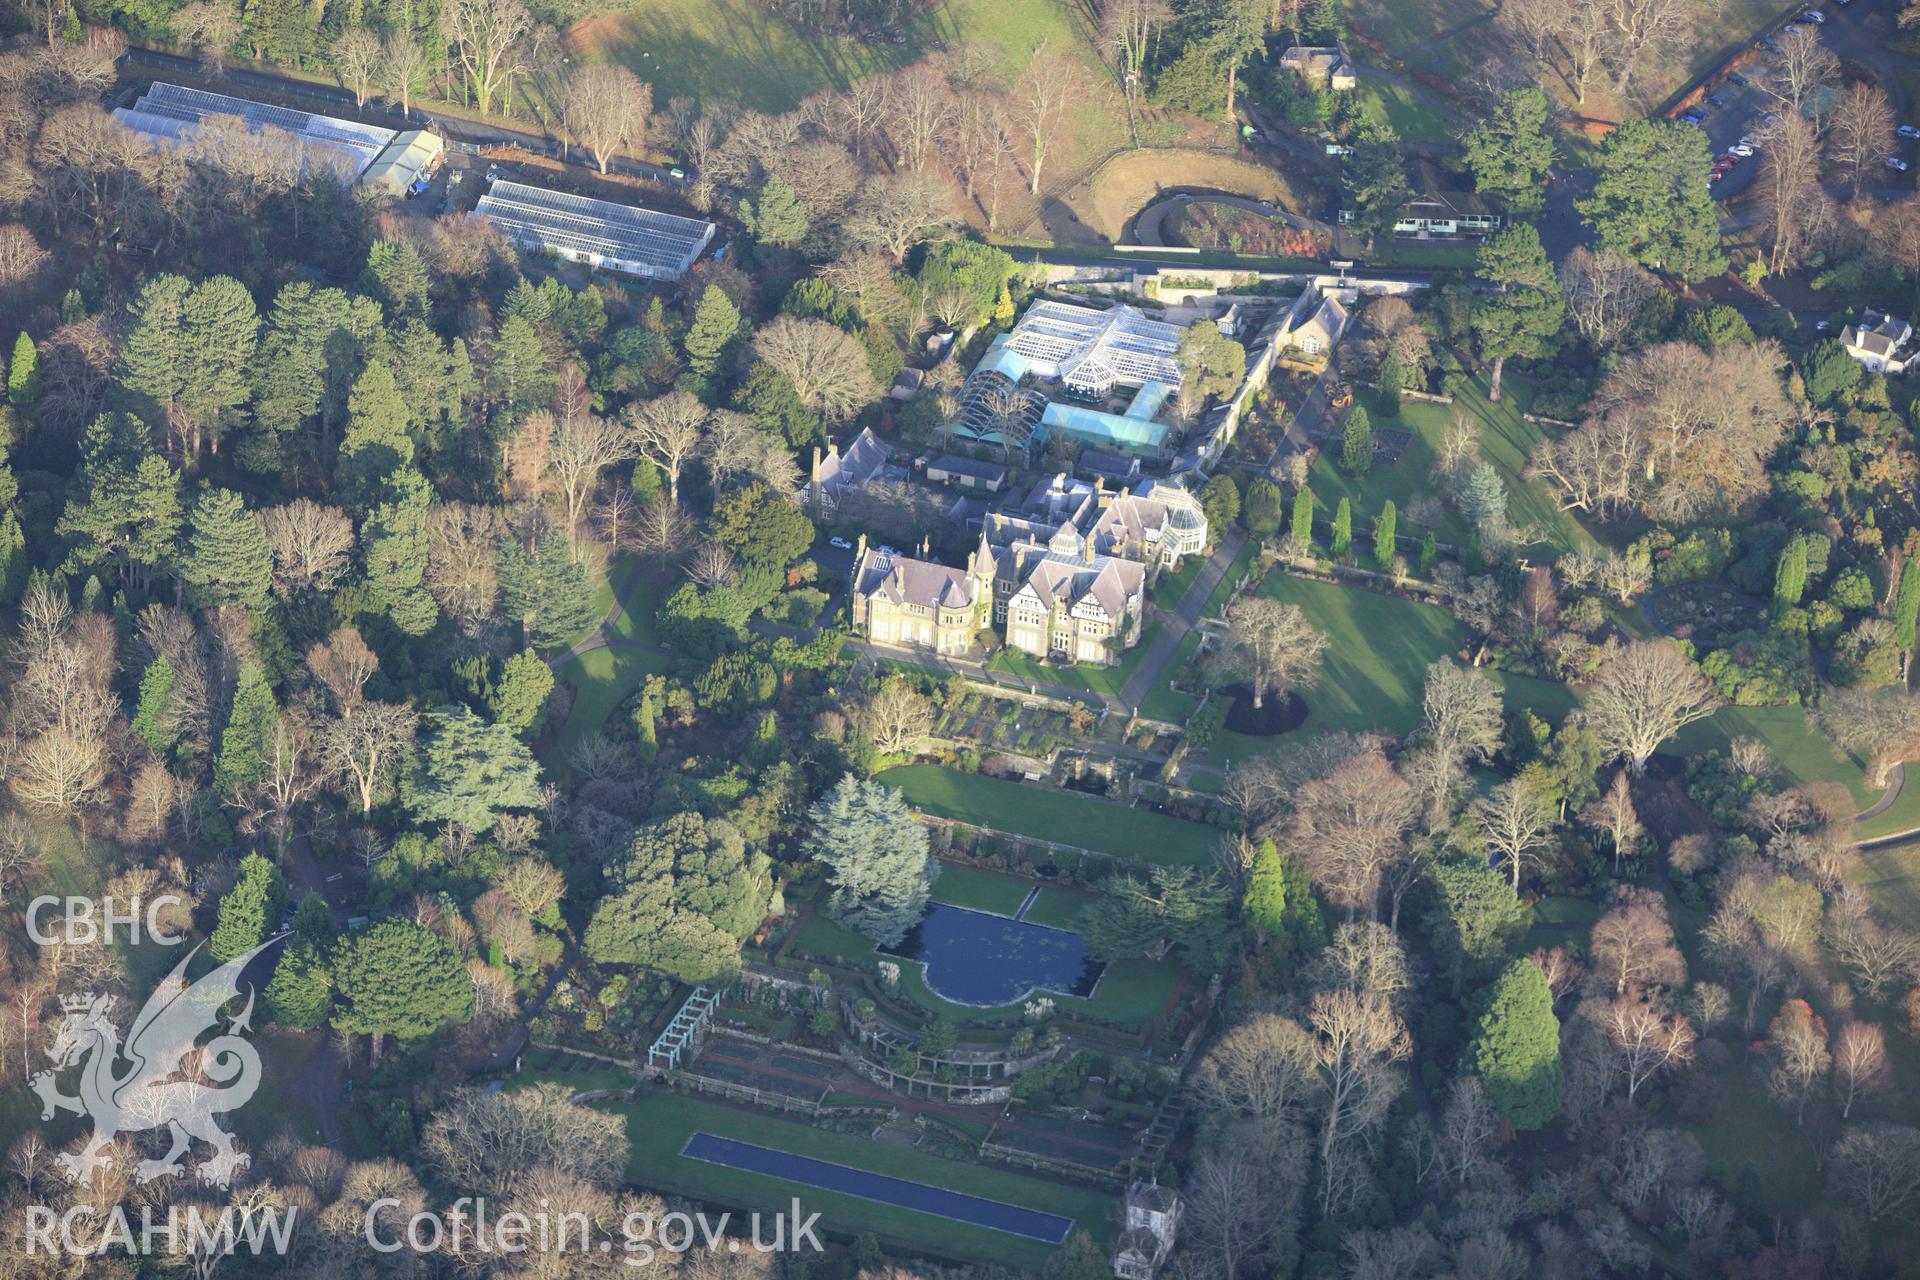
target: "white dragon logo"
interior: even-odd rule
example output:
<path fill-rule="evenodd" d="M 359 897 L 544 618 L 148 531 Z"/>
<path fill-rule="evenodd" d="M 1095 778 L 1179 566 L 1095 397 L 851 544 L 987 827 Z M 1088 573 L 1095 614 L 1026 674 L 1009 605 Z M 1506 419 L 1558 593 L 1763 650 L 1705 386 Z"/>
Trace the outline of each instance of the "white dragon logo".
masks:
<path fill-rule="evenodd" d="M 120 1133 L 168 1128 L 172 1146 L 162 1159 L 140 1161 L 135 1178 L 141 1183 L 182 1173 L 181 1159 L 195 1138 L 214 1146 L 215 1156 L 196 1170 L 199 1181 L 223 1189 L 250 1160 L 213 1119 L 216 1112 L 231 1112 L 249 1101 L 258 1087 L 261 1063 L 256 1049 L 237 1033 L 249 1031 L 254 995 L 249 988 L 244 1009 L 228 1018 L 228 1030 L 200 1046 L 197 1038 L 215 1026 L 223 1006 L 240 995 L 240 975 L 250 961 L 280 939 L 276 936 L 188 985 L 184 973 L 200 946 L 196 946 L 157 987 L 133 1022 L 124 1051 L 110 1013 L 115 998 L 94 993 L 62 998 L 65 1014 L 48 1054 L 55 1067 L 35 1074 L 30 1082 L 43 1101 L 43 1121 L 66 1109 L 92 1118 L 95 1132 L 80 1152 L 58 1156 L 59 1166 L 77 1183 L 86 1184 L 111 1160 L 104 1150 Z M 60 1094 L 56 1074 L 84 1060 L 77 1097 Z M 122 1056 L 134 1064 L 124 1075 L 114 1074 Z M 202 1081 L 233 1082 L 229 1087 L 212 1089 Z"/>

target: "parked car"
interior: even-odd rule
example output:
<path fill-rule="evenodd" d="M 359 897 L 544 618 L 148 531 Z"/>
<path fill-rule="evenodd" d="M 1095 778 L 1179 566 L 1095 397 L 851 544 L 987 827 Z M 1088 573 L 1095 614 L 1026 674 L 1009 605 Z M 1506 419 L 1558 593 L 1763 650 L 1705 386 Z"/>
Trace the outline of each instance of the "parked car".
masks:
<path fill-rule="evenodd" d="M 1705 102 L 1717 108 L 1725 105 L 1725 100 L 1720 94 L 1709 94 L 1704 99 Z"/>
<path fill-rule="evenodd" d="M 1798 20 L 1804 22 L 1810 22 L 1817 25 L 1822 25 L 1826 20 L 1824 13 L 1818 10 L 1807 10 L 1798 15 Z"/>
<path fill-rule="evenodd" d="M 1742 159 L 1750 157 L 1754 154 L 1754 150 L 1750 145 L 1742 144 L 1737 144 L 1728 151 L 1732 156 Z"/>
<path fill-rule="evenodd" d="M 1908 171 L 1909 167 L 1909 162 L 1897 157 L 1888 157 L 1885 162 L 1886 167 L 1894 171 L 1903 173 Z"/>
<path fill-rule="evenodd" d="M 1697 125 L 1703 123 L 1704 119 L 1704 115 L 1700 112 L 1696 110 L 1691 110 L 1679 116 L 1678 119 L 1683 122 Z"/>
<path fill-rule="evenodd" d="M 1896 131 L 1900 137 L 1911 139 L 1920 138 L 1920 128 L 1910 124 L 1901 124 Z"/>
<path fill-rule="evenodd" d="M 1777 54 L 1780 52 L 1778 44 L 1770 37 L 1762 39 L 1759 43 L 1760 47 L 1769 52 Z"/>
<path fill-rule="evenodd" d="M 1762 124 L 1772 124 L 1777 122 L 1779 118 L 1778 114 L 1773 112 L 1767 112 L 1761 116 Z"/>
<path fill-rule="evenodd" d="M 1751 135 L 1743 135 L 1738 141 L 1737 145 L 1746 147 L 1757 150 L 1758 146 L 1757 140 Z"/>
<path fill-rule="evenodd" d="M 1715 169 L 1709 172 L 1707 176 L 1707 182 L 1710 184 L 1715 183 L 1723 179 L 1726 176 L 1725 171 Z"/>
<path fill-rule="evenodd" d="M 1727 82 L 1738 87 L 1746 87 L 1750 82 L 1745 76 L 1737 72 L 1730 72 L 1726 78 Z"/>
<path fill-rule="evenodd" d="M 1326 155 L 1334 157 L 1343 157 L 1353 154 L 1353 147 L 1337 143 L 1326 143 L 1323 148 Z"/>
<path fill-rule="evenodd" d="M 829 543 L 833 548 L 844 550 L 853 550 L 853 544 L 843 537 L 837 535 L 830 538 Z"/>

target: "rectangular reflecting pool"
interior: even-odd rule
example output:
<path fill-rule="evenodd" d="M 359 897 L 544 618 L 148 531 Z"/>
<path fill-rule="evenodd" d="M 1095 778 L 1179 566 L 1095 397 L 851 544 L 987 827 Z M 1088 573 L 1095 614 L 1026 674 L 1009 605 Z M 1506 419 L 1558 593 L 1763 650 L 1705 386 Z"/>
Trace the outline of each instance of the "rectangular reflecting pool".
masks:
<path fill-rule="evenodd" d="M 993 1200 L 695 1131 L 682 1149 L 682 1156 L 730 1168 L 780 1178 L 798 1184 L 936 1216 L 1049 1244 L 1063 1243 L 1073 1225 L 1072 1219 Z"/>
<path fill-rule="evenodd" d="M 930 904 L 919 924 L 887 954 L 922 963 L 928 988 L 949 1002 L 978 1007 L 999 1007 L 1024 1001 L 1038 991 L 1084 997 L 1092 994 L 1106 966 L 1090 956 L 1084 939 L 1078 933 L 937 902 Z"/>

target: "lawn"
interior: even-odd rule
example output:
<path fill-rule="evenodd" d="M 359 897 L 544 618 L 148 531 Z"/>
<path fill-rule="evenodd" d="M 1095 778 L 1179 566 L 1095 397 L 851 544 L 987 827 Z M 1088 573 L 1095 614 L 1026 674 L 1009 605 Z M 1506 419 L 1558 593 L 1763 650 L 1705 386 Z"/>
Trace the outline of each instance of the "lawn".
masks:
<path fill-rule="evenodd" d="M 966 866 L 943 864 L 932 893 L 933 900 L 955 906 L 1011 917 L 1017 912 L 1033 887 L 1031 882 Z"/>
<path fill-rule="evenodd" d="M 1119 662 L 1108 667 L 1087 663 L 1064 666 L 1048 663 L 1023 650 L 1003 648 L 988 661 L 988 669 L 1039 685 L 1054 684 L 1087 691 L 1104 696 L 1117 696 L 1144 659 L 1160 629 L 1159 621 L 1150 621 L 1143 627 L 1140 642 L 1124 651 Z"/>
<path fill-rule="evenodd" d="M 1174 724 L 1184 724 L 1200 704 L 1197 698 L 1174 690 L 1171 685 L 1174 678 L 1185 673 L 1201 641 L 1201 633 L 1195 629 L 1185 636 L 1157 682 L 1144 698 L 1137 712 L 1141 716 Z"/>
<path fill-rule="evenodd" d="M 1589 926 L 1598 920 L 1600 913 L 1600 907 L 1589 899 L 1569 896 L 1548 896 L 1537 902 L 1534 909 L 1534 924 L 1569 927 Z"/>
<path fill-rule="evenodd" d="M 649 674 L 662 674 L 668 669 L 669 659 L 653 649 L 630 647 L 608 647 L 591 651 L 555 669 L 556 680 L 573 685 L 577 696 L 567 719 L 543 752 L 549 766 L 564 768 L 573 748 L 586 737 L 600 729 Z"/>
<path fill-rule="evenodd" d="M 1045 886 L 1022 919 L 1038 924 L 1070 930 L 1074 928 L 1081 914 L 1091 901 L 1090 895 Z"/>
<path fill-rule="evenodd" d="M 1662 748 L 1690 757 L 1713 749 L 1726 753 L 1733 738 L 1755 737 L 1765 742 L 1783 771 L 1798 783 L 1837 781 L 1846 785 L 1856 804 L 1865 809 L 1879 794 L 1867 785 L 1861 766 L 1841 754 L 1809 721 L 1805 709 L 1798 706 L 1741 707 L 1728 705 L 1710 717 L 1686 727 Z"/>
<path fill-rule="evenodd" d="M 1310 624 L 1326 634 L 1329 642 L 1317 683 L 1303 694 L 1309 706 L 1307 722 L 1296 735 L 1332 730 L 1407 733 L 1419 725 L 1427 665 L 1458 653 L 1466 639 L 1457 621 L 1446 608 L 1374 592 L 1275 573 L 1269 575 L 1260 588 L 1265 594 L 1300 607 Z M 1575 705 L 1575 694 L 1562 684 L 1489 670 L 1488 675 L 1502 687 L 1508 707 L 1527 706 L 1545 719 L 1557 720 Z M 1222 732 L 1221 743 L 1231 757 L 1242 758 L 1274 744 L 1276 740 Z"/>
<path fill-rule="evenodd" d="M 1394 80 L 1370 68 L 1362 67 L 1359 72 L 1358 105 L 1363 116 L 1376 123 L 1390 125 L 1402 140 L 1450 143 L 1458 126 L 1458 118 L 1454 111 L 1428 92 Z"/>
<path fill-rule="evenodd" d="M 931 764 L 897 766 L 880 774 L 878 779 L 901 790 L 909 803 L 928 813 L 1041 840 L 1092 849 L 1134 861 L 1189 866 L 1209 866 L 1218 834 L 1210 827 L 1076 793 L 992 778 Z"/>
<path fill-rule="evenodd" d="M 587 1059 L 575 1059 L 576 1065 L 570 1069 L 562 1065 L 571 1056 L 563 1052 L 530 1047 L 521 1057 L 521 1069 L 504 1082 L 507 1089 L 527 1088 L 542 1083 L 558 1083 L 576 1091 L 632 1088 L 636 1082 L 633 1074 L 621 1068 Z"/>
<path fill-rule="evenodd" d="M 626 1118 L 629 1145 L 628 1178 L 639 1186 L 743 1208 L 787 1210 L 797 1194 L 803 1212 L 821 1212 L 823 1226 L 839 1235 L 873 1232 L 905 1248 L 930 1250 L 968 1261 L 1039 1270 L 1052 1252 L 1048 1246 L 931 1215 L 801 1186 L 777 1178 L 686 1159 L 679 1154 L 692 1133 L 700 1131 L 1073 1218 L 1103 1245 L 1111 1238 L 1114 1197 L 1109 1193 L 1062 1185 L 983 1165 L 939 1158 L 906 1148 L 881 1146 L 863 1137 L 825 1131 L 769 1116 L 661 1091 L 607 1109 Z"/>
<path fill-rule="evenodd" d="M 568 43 L 576 54 L 621 62 L 650 84 L 658 105 L 681 95 L 773 113 L 790 111 L 811 94 L 910 64 L 940 43 L 949 47 L 976 46 L 990 53 L 1000 79 L 1010 84 L 1035 48 L 1044 43 L 1053 49 L 1085 49 L 1075 8 L 1064 0 L 952 0 L 888 29 L 904 37 L 903 43 L 808 36 L 755 0 L 651 0 L 631 11 L 583 21 L 568 32 Z"/>
<path fill-rule="evenodd" d="M 1436 495 L 1432 472 L 1438 450 L 1457 415 L 1465 414 L 1476 424 L 1480 456 L 1500 473 L 1508 492 L 1508 518 L 1517 531 L 1532 531 L 1539 541 L 1530 546 L 1547 555 L 1596 546 L 1591 536 L 1540 486 L 1523 478 L 1530 454 L 1543 436 L 1540 428 L 1520 416 L 1531 398 L 1529 389 L 1509 379 L 1498 404 L 1488 401 L 1479 381 L 1466 388 L 1450 406 L 1408 400 L 1393 418 L 1380 413 L 1380 399 L 1368 388 L 1356 389 L 1377 430 L 1410 431 L 1414 436 L 1401 458 L 1392 465 L 1376 465 L 1366 475 L 1352 478 L 1338 468 L 1338 440 L 1325 444 L 1308 478 L 1323 521 L 1330 521 L 1342 497 L 1352 501 L 1354 542 L 1369 547 L 1372 522 L 1388 499 L 1396 503 L 1401 536 L 1420 536 L 1428 530 L 1410 518 L 1409 505 L 1417 498 Z M 1468 542 L 1470 530 L 1458 511 L 1447 505 L 1431 527 L 1438 540 L 1460 546 Z"/>
<path fill-rule="evenodd" d="M 1109 1022 L 1145 1029 L 1152 1024 L 1178 989 L 1181 967 L 1173 961 L 1136 959 L 1110 963 L 1091 997 L 1078 997 L 1049 992 L 1060 1013 L 1069 1017 L 1080 1011 Z M 793 950 L 810 958 L 821 958 L 870 974 L 880 957 L 870 939 L 831 920 L 823 910 L 815 909 L 794 940 Z M 933 1015 L 963 1025 L 1011 1025 L 1024 1020 L 1022 1001 L 990 1009 L 950 1002 L 927 987 L 920 963 L 901 963 L 899 994 Z M 1046 889 L 1029 919 L 1053 927 L 1063 927 L 1088 901 L 1084 896 Z"/>

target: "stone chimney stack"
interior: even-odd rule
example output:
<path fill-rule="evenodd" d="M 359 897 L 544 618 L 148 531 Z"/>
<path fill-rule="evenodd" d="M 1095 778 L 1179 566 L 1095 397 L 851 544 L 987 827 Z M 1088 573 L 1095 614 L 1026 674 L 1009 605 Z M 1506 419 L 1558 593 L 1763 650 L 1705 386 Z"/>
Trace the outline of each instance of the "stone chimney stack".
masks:
<path fill-rule="evenodd" d="M 856 567 L 864 558 L 866 553 L 868 540 L 866 533 L 862 533 L 857 537 L 856 550 Z"/>

